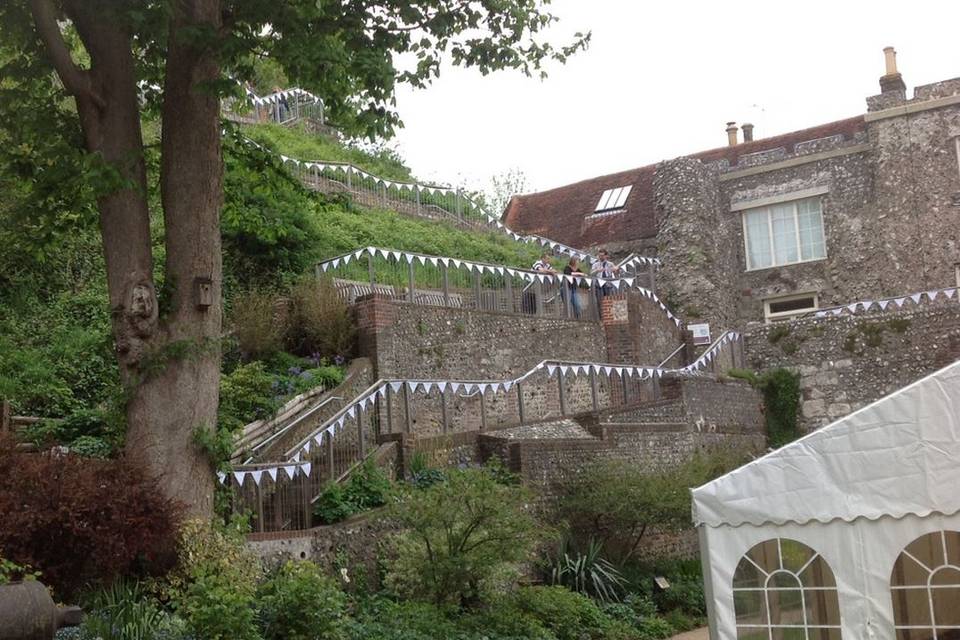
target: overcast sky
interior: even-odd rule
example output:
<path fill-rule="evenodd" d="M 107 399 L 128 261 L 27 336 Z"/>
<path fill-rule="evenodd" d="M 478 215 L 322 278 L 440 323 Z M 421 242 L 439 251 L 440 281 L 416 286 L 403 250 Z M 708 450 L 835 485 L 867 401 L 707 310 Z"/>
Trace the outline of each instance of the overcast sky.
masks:
<path fill-rule="evenodd" d="M 725 122 L 753 122 L 757 139 L 864 113 L 866 96 L 879 93 L 878 79 L 884 71 L 882 47 L 893 45 L 910 96 L 914 86 L 960 76 L 960 2 L 949 0 L 900 2 L 843 0 L 688 2 L 643 2 L 639 0 L 556 0 L 550 7 L 560 19 L 549 39 L 559 41 L 578 30 L 593 31 L 591 46 L 564 65 L 552 64 L 548 80 L 529 79 L 516 72 L 500 72 L 484 77 L 474 70 L 444 69 L 438 81 L 423 91 L 400 90 L 397 107 L 406 126 L 393 142 L 420 179 L 487 189 L 492 176 L 516 167 L 524 173 L 533 192 L 726 144 Z"/>

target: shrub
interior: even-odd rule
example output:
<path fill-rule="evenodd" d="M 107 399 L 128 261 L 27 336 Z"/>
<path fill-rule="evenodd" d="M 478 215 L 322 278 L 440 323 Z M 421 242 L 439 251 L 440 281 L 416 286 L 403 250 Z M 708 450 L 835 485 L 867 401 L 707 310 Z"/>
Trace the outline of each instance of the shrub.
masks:
<path fill-rule="evenodd" d="M 277 403 L 273 395 L 273 378 L 266 372 L 264 364 L 258 361 L 238 366 L 230 373 L 221 377 L 220 386 L 220 403 L 218 411 L 218 425 L 229 432 L 234 432 L 249 422 L 272 415 L 277 410 Z"/>
<path fill-rule="evenodd" d="M 225 574 L 203 573 L 196 576 L 176 602 L 176 610 L 184 619 L 188 628 L 195 637 L 207 640 L 256 640 L 260 637 L 255 622 L 254 596 L 255 592 L 251 585 L 235 584 Z"/>
<path fill-rule="evenodd" d="M 587 597 L 559 586 L 548 587 L 526 587 L 518 589 L 513 598 L 513 606 L 520 612 L 530 615 L 554 633 L 559 640 L 579 640 L 583 638 L 602 638 L 611 621 L 599 608 L 596 603 Z"/>
<path fill-rule="evenodd" d="M 103 439 L 95 436 L 82 436 L 69 443 L 69 451 L 79 456 L 104 459 L 109 458 L 112 453 L 113 449 L 111 445 Z"/>
<path fill-rule="evenodd" d="M 576 539 L 583 540 L 594 538 L 601 541 L 607 550 L 618 553 L 622 562 L 633 556 L 649 529 L 674 530 L 690 525 L 690 501 L 689 488 L 699 485 L 737 466 L 742 459 L 740 453 L 726 450 L 717 450 L 706 454 L 699 454 L 679 467 L 655 473 L 648 472 L 627 461 L 602 461 L 592 464 L 569 485 L 560 504 L 561 515 L 569 522 Z"/>
<path fill-rule="evenodd" d="M 306 277 L 299 282 L 290 290 L 290 317 L 288 325 L 286 340 L 288 347 L 292 352 L 302 355 L 316 354 L 323 358 L 346 357 L 353 352 L 355 329 L 346 304 L 339 296 L 331 281 L 325 278 L 321 279 Z"/>
<path fill-rule="evenodd" d="M 2 442 L 0 448 L 0 545 L 9 560 L 36 567 L 61 598 L 69 599 L 83 586 L 108 583 L 119 575 L 140 575 L 165 570 L 173 560 L 178 506 L 162 497 L 138 469 L 120 460 L 97 460 L 71 455 L 17 453 L 9 442 Z"/>
<path fill-rule="evenodd" d="M 177 565 L 156 588 L 163 596 L 171 599 L 174 607 L 195 637 L 207 640 L 254 640 L 259 637 L 255 622 L 255 599 L 257 583 L 262 574 L 257 557 L 246 547 L 242 527 L 235 525 L 228 527 L 216 526 L 200 521 L 190 521 L 182 525 Z"/>
<path fill-rule="evenodd" d="M 636 640 L 661 640 L 672 637 L 676 632 L 668 621 L 660 617 L 654 616 L 641 618 L 634 627 L 637 631 Z"/>
<path fill-rule="evenodd" d="M 600 555 L 602 551 L 602 545 L 594 540 L 590 540 L 585 551 L 581 552 L 573 548 L 568 538 L 564 538 L 552 562 L 550 577 L 551 584 L 564 586 L 576 592 L 594 597 L 601 601 L 617 600 L 624 584 L 624 578 L 612 564 Z"/>
<path fill-rule="evenodd" d="M 362 466 L 354 471 L 346 484 L 332 483 L 328 484 L 318 498 L 314 510 L 314 515 L 322 524 L 331 524 L 345 519 L 357 513 L 384 505 L 392 489 L 390 480 L 376 465 L 373 460 L 366 460 Z"/>
<path fill-rule="evenodd" d="M 285 328 L 277 313 L 277 297 L 261 291 L 249 291 L 237 295 L 231 305 L 230 320 L 242 357 L 247 360 L 268 358 L 281 350 Z"/>
<path fill-rule="evenodd" d="M 396 536 L 396 556 L 389 566 L 387 583 L 398 592 L 440 603 L 451 602 L 463 605 L 474 603 L 490 591 L 497 579 L 506 579 L 515 572 L 514 565 L 528 558 L 543 530 L 529 511 L 530 494 L 523 487 L 502 485 L 492 474 L 483 469 L 452 470 L 445 481 L 421 490 L 409 489 L 393 507 L 392 514 L 405 530 Z"/>
<path fill-rule="evenodd" d="M 316 565 L 308 561 L 287 563 L 259 588 L 258 599 L 260 610 L 260 621 L 264 637 L 268 640 L 311 640 L 318 638 L 333 640 L 344 635 L 347 599 L 332 579 L 322 574 Z"/>
<path fill-rule="evenodd" d="M 446 608 L 428 603 L 412 601 L 394 601 L 381 597 L 375 597 L 363 603 L 354 620 L 349 621 L 349 637 L 353 640 L 434 640 L 440 638 L 462 638 L 459 628 L 453 619 L 454 612 Z"/>

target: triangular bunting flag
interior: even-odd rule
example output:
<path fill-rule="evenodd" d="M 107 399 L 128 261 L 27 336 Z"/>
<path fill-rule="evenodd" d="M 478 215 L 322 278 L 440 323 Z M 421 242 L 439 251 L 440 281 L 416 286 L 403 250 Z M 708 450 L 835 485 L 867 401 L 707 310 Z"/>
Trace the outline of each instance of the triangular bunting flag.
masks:
<path fill-rule="evenodd" d="M 242 487 L 243 484 L 246 477 L 247 473 L 243 471 L 233 471 L 233 475 L 238 485 Z"/>
<path fill-rule="evenodd" d="M 894 298 L 894 302 L 898 307 L 902 307 L 905 302 L 906 298 L 896 298 L 895 300 Z"/>
<path fill-rule="evenodd" d="M 288 466 L 284 466 L 283 468 L 289 480 L 294 480 L 297 467 L 294 465 L 290 465 Z"/>
<path fill-rule="evenodd" d="M 931 291 L 927 291 L 926 294 L 929 300 L 932 301 L 936 300 L 936 299 L 940 292 L 939 290 L 933 290 Z"/>
<path fill-rule="evenodd" d="M 305 477 L 309 478 L 311 471 L 312 467 L 311 463 L 308 462 L 303 464 L 300 468 L 301 471 Z"/>
<path fill-rule="evenodd" d="M 910 298 L 915 304 L 919 304 L 922 294 L 923 293 L 916 293 L 909 296 Z"/>
<path fill-rule="evenodd" d="M 217 472 L 217 477 L 220 484 L 224 484 L 225 480 L 226 480 L 227 474 L 223 472 Z"/>
<path fill-rule="evenodd" d="M 267 471 L 273 481 L 276 482 L 278 474 L 278 468 L 276 467 L 272 467 L 268 469 L 267 470 Z"/>
<path fill-rule="evenodd" d="M 885 310 L 888 305 L 889 305 L 890 301 L 888 300 L 881 300 L 877 303 L 881 310 Z"/>
<path fill-rule="evenodd" d="M 250 474 L 253 480 L 255 485 L 259 487 L 263 472 L 262 470 L 258 470 L 250 472 Z"/>

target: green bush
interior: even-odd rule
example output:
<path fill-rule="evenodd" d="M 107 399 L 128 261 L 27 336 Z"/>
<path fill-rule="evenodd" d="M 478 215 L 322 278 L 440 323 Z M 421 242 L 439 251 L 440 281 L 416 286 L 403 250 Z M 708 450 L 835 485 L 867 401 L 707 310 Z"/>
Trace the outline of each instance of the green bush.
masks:
<path fill-rule="evenodd" d="M 238 584 L 233 583 L 227 574 L 201 573 L 193 577 L 176 603 L 176 611 L 185 621 L 190 631 L 195 637 L 207 640 L 258 640 L 260 636 L 256 624 L 255 591 L 252 585 Z"/>
<path fill-rule="evenodd" d="M 395 536 L 395 557 L 388 565 L 387 584 L 396 592 L 441 603 L 473 604 L 496 589 L 497 583 L 511 580 L 516 575 L 516 564 L 529 559 L 534 546 L 543 534 L 543 529 L 530 512 L 531 494 L 522 487 L 504 485 L 491 473 L 482 468 L 449 471 L 447 480 L 424 489 L 408 489 L 394 505 L 391 514 L 405 530 Z"/>
<path fill-rule="evenodd" d="M 394 601 L 381 597 L 375 597 L 362 603 L 353 621 L 349 621 L 349 639 L 354 640 L 431 640 L 452 638 L 463 639 L 464 635 L 455 620 L 455 610 L 427 603 L 412 601 Z"/>
<path fill-rule="evenodd" d="M 519 612 L 533 617 L 554 633 L 558 640 L 579 640 L 583 638 L 603 638 L 611 622 L 594 601 L 587 597 L 559 586 L 548 587 L 525 587 L 518 589 L 511 603 Z"/>
<path fill-rule="evenodd" d="M 214 525 L 198 520 L 185 523 L 181 529 L 179 560 L 176 567 L 155 587 L 162 597 L 171 601 L 175 610 L 183 619 L 194 637 L 206 640 L 256 640 L 259 636 L 255 622 L 255 598 L 257 586 L 262 574 L 258 559 L 246 546 L 243 527 L 237 522 L 230 526 Z"/>
<path fill-rule="evenodd" d="M 266 371 L 264 363 L 256 361 L 235 368 L 232 372 L 221 377 L 220 388 L 220 403 L 218 411 L 218 423 L 220 428 L 232 433 L 253 420 L 267 418 L 277 410 L 278 402 L 274 394 L 274 378 Z"/>
<path fill-rule="evenodd" d="M 384 505 L 392 491 L 391 481 L 376 465 L 373 460 L 366 460 L 363 465 L 352 473 L 346 484 L 332 483 L 328 484 L 318 498 L 314 508 L 314 515 L 321 524 L 332 524 L 343 520 L 357 513 Z"/>
<path fill-rule="evenodd" d="M 690 525 L 690 488 L 700 485 L 738 466 L 744 458 L 741 452 L 720 449 L 698 454 L 678 467 L 653 473 L 626 461 L 600 461 L 591 465 L 568 485 L 560 504 L 560 514 L 570 525 L 575 540 L 581 542 L 592 539 L 600 540 L 608 552 L 621 562 L 629 560 L 640 547 L 644 536 L 650 529 L 677 530 Z"/>
<path fill-rule="evenodd" d="M 110 457 L 113 451 L 113 447 L 103 439 L 95 436 L 82 436 L 69 443 L 69 447 L 70 451 L 80 456 L 105 459 Z"/>
<path fill-rule="evenodd" d="M 260 622 L 265 640 L 312 640 L 316 639 L 335 640 L 345 635 L 347 599 L 334 580 L 324 575 L 314 563 L 308 561 L 298 562 L 288 562 L 282 567 L 260 587 L 257 597 Z"/>

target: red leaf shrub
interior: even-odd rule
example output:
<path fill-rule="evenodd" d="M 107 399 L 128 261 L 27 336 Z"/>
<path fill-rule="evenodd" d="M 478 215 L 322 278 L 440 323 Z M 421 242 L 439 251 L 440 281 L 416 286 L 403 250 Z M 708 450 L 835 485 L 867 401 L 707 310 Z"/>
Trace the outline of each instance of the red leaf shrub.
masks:
<path fill-rule="evenodd" d="M 180 510 L 179 506 L 163 497 L 140 471 L 120 459 L 101 460 L 51 452 L 37 453 L 16 452 L 12 440 L 0 441 L 0 548 L 6 558 L 20 564 L 28 564 L 42 572 L 42 580 L 54 588 L 59 598 L 71 598 L 84 586 L 109 582 L 120 575 L 142 575 L 163 573 L 176 561 L 176 534 Z"/>

